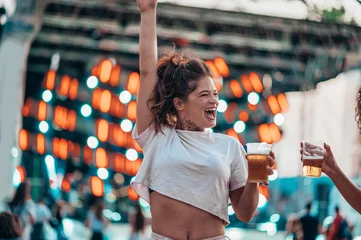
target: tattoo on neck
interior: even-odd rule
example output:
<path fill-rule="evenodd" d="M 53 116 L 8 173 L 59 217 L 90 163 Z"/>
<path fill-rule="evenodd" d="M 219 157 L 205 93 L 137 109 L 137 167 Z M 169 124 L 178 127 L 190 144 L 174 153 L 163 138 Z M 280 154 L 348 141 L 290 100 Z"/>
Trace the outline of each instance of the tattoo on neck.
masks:
<path fill-rule="evenodd" d="M 182 130 L 195 131 L 204 131 L 201 128 L 196 125 L 193 121 L 189 120 L 188 121 L 185 117 L 184 119 L 180 121 L 180 126 Z"/>

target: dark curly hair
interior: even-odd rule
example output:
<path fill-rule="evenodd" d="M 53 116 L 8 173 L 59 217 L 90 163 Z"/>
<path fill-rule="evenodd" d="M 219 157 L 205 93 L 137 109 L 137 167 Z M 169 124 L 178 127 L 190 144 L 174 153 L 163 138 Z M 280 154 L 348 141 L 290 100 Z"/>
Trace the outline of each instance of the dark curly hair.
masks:
<path fill-rule="evenodd" d="M 359 129 L 361 134 L 361 88 L 360 88 L 357 94 L 356 104 L 355 113 L 356 113 L 355 117 L 357 124 L 357 125 Z"/>
<path fill-rule="evenodd" d="M 177 112 L 173 104 L 173 98 L 179 98 L 186 101 L 188 95 L 196 89 L 198 81 L 207 76 L 212 77 L 212 73 L 204 61 L 198 58 L 196 58 L 183 54 L 178 54 L 174 52 L 162 57 L 159 61 L 157 70 L 158 80 L 151 99 L 149 99 L 148 104 L 153 115 L 155 130 L 157 134 L 161 130 L 162 126 L 175 127 L 177 122 Z"/>
<path fill-rule="evenodd" d="M 22 225 L 19 217 L 15 215 L 10 212 L 3 212 L 1 213 L 0 214 L 0 237 L 1 239 L 6 238 L 18 238 L 22 237 Z"/>

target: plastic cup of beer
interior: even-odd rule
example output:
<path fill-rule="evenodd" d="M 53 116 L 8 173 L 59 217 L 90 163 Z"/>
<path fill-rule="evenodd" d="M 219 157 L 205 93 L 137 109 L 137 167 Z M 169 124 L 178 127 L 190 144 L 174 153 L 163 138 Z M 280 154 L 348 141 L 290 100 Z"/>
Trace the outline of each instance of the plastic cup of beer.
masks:
<path fill-rule="evenodd" d="M 267 183 L 268 181 L 268 173 L 266 167 L 270 165 L 269 164 L 267 158 L 267 157 L 270 153 L 272 146 L 271 144 L 263 143 L 248 143 L 247 145 L 246 143 L 247 149 L 247 155 L 246 157 L 248 161 L 248 180 L 249 182 L 258 183 Z"/>
<path fill-rule="evenodd" d="M 322 172 L 322 168 L 325 151 L 321 146 L 323 146 L 323 143 L 319 142 L 315 143 L 302 142 L 302 160 L 303 164 L 302 171 L 302 175 L 308 177 L 320 178 Z"/>

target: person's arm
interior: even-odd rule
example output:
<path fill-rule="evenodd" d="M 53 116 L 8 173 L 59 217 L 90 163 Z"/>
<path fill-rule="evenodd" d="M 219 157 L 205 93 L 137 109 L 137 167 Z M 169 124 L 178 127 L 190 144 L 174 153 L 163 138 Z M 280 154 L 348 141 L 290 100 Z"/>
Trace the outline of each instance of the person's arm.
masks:
<path fill-rule="evenodd" d="M 330 178 L 333 182 L 341 194 L 345 199 L 357 212 L 361 214 L 361 190 L 354 184 L 350 181 L 337 164 L 337 163 L 334 157 L 331 149 L 329 145 L 325 144 L 324 145 L 326 152 L 322 169 Z"/>
<path fill-rule="evenodd" d="M 153 116 L 148 105 L 148 101 L 151 97 L 157 82 L 157 71 L 158 51 L 157 46 L 156 23 L 156 12 L 157 0 L 136 0 L 141 13 L 141 19 L 139 43 L 140 53 L 139 52 L 140 84 L 138 94 L 136 110 L 137 118 L 137 125 L 138 135 L 148 128 L 153 119 Z"/>
<path fill-rule="evenodd" d="M 355 210 L 361 214 L 361 200 L 360 202 L 361 196 L 361 191 L 357 186 L 352 183 L 342 171 L 339 167 L 335 172 L 329 174 L 330 179 L 332 180 L 337 188 L 341 194 L 345 199 Z"/>
<path fill-rule="evenodd" d="M 253 217 L 256 211 L 258 203 L 259 197 L 258 183 L 253 183 L 247 182 L 247 184 L 243 187 L 230 192 L 230 198 L 232 205 L 233 208 L 238 219 L 244 222 L 249 222 Z"/>

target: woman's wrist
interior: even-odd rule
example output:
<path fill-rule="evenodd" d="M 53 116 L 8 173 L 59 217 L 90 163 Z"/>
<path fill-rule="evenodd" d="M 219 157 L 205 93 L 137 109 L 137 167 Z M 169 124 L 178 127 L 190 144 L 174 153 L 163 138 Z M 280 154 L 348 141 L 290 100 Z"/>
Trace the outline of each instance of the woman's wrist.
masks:
<path fill-rule="evenodd" d="M 156 8 L 153 9 L 153 8 L 149 9 L 146 10 L 142 11 L 141 10 L 141 15 L 142 15 L 156 14 Z"/>

